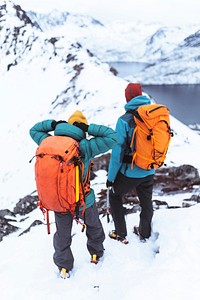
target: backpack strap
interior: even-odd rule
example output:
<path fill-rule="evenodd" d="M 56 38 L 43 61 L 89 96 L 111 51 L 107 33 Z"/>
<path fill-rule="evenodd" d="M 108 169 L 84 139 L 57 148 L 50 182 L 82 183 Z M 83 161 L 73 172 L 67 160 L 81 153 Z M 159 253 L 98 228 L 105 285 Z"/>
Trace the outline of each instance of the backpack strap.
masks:
<path fill-rule="evenodd" d="M 47 227 L 47 233 L 50 234 L 50 225 L 49 214 L 49 210 L 44 208 L 39 200 L 37 203 L 38 208 L 39 207 L 43 214 L 44 218 L 45 221 L 45 217 L 46 215 L 46 219 L 47 225 L 46 223 Z"/>
<path fill-rule="evenodd" d="M 137 109 L 133 110 L 128 110 L 127 113 L 130 113 L 142 122 L 144 122 L 142 118 L 140 116 L 137 110 Z"/>
<path fill-rule="evenodd" d="M 135 123 L 134 118 L 135 117 L 140 121 L 143 123 L 144 123 L 144 121 L 139 114 L 137 110 L 137 109 L 133 110 L 128 110 L 127 113 L 131 113 L 133 115 L 133 119 L 135 126 L 132 136 L 130 144 L 130 149 L 132 149 L 133 145 L 135 142 L 135 136 L 137 131 L 139 130 L 143 132 L 147 137 L 148 140 L 151 140 L 152 143 L 154 143 L 154 138 L 153 133 L 151 129 L 147 132 L 138 125 Z M 144 159 L 147 159 L 144 156 L 140 155 L 135 151 L 134 151 L 131 156 L 127 155 L 125 156 L 123 162 L 126 162 L 131 163 L 131 169 L 133 169 L 133 165 L 136 157 L 136 155 L 138 155 Z"/>
<path fill-rule="evenodd" d="M 132 121 L 133 120 L 135 126 L 134 127 L 134 131 L 133 131 L 130 144 L 127 145 L 127 148 L 130 149 L 130 153 L 132 154 L 126 155 L 124 155 L 123 159 L 123 163 L 131 164 L 132 165 L 131 167 L 132 169 L 133 163 L 134 159 L 135 161 L 135 155 L 137 154 L 133 155 L 132 152 L 131 148 L 132 150 L 133 145 L 135 142 L 135 135 L 138 129 L 138 127 L 135 122 L 134 120 L 134 116 L 139 119 L 139 120 L 143 122 L 142 118 L 140 116 L 137 111 L 137 109 L 133 110 L 127 110 L 126 113 L 129 113 L 133 115 Z"/>

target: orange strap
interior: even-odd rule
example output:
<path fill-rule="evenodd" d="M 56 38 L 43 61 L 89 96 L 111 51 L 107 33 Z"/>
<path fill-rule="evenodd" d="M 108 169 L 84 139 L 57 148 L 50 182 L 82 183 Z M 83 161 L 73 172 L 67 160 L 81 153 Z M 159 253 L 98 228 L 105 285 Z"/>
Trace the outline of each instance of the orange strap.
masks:
<path fill-rule="evenodd" d="M 135 134 L 138 128 L 138 126 L 136 126 L 133 132 L 131 141 L 130 146 L 130 148 L 132 148 Z"/>
<path fill-rule="evenodd" d="M 138 130 L 142 131 L 144 134 L 148 136 L 149 133 L 148 133 L 139 126 L 137 125 L 134 130 L 133 132 L 131 141 L 130 146 L 132 148 L 134 140 L 135 135 L 137 131 Z M 150 162 L 154 162 L 155 161 L 151 160 L 150 159 L 145 157 L 140 154 L 137 153 L 137 151 L 134 151 L 132 157 L 131 165 L 131 169 L 133 169 L 133 166 L 136 156 L 137 155 L 146 160 Z M 151 140 L 152 144 L 154 144 L 154 140 L 155 140 L 153 135 L 151 135 Z"/>
<path fill-rule="evenodd" d="M 45 221 L 45 215 L 46 213 L 47 228 L 47 233 L 50 234 L 50 227 L 49 214 L 49 210 L 44 208 L 41 203 L 40 201 L 38 202 L 37 203 L 37 207 L 38 205 L 41 210 L 43 214 L 44 218 Z"/>

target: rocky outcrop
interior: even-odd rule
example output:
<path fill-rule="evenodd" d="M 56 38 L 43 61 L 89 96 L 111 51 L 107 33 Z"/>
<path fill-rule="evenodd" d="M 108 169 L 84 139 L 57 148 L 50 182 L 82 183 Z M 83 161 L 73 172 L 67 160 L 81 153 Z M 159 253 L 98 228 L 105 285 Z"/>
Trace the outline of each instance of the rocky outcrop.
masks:
<path fill-rule="evenodd" d="M 18 203 L 16 203 L 16 206 L 15 206 L 13 211 L 15 215 L 17 214 L 22 215 L 20 216 L 26 215 L 34 210 L 37 206 L 38 198 L 37 196 L 28 195 L 21 199 L 20 199 Z"/>
<path fill-rule="evenodd" d="M 200 179 L 198 171 L 195 167 L 188 165 L 184 165 L 177 167 L 172 167 L 168 168 L 164 167 L 156 170 L 154 183 L 154 194 L 158 196 L 152 197 L 154 209 L 161 209 L 159 208 L 171 209 L 179 207 L 185 208 L 195 204 L 200 203 Z M 38 196 L 28 195 L 21 199 L 20 199 L 12 211 L 8 210 L 9 209 L 0 210 L 0 241 L 2 241 L 3 237 L 20 229 L 18 224 L 30 217 L 27 215 L 37 208 Z M 123 197 L 124 209 L 125 214 L 134 213 L 140 211 L 139 201 L 135 190 L 134 189 Z M 110 157 L 109 153 L 94 159 L 94 164 L 92 174 L 91 173 L 92 179 L 96 176 L 95 172 L 99 170 L 103 170 L 107 171 Z M 107 189 L 102 189 L 97 195 L 97 204 L 99 212 L 102 216 L 106 215 L 107 205 L 106 201 Z M 173 195 L 178 193 L 182 195 L 182 202 L 181 206 L 171 205 L 164 201 L 159 201 L 159 195 Z M 39 220 L 35 220 L 29 227 L 19 234 L 19 236 L 29 232 L 33 226 L 44 224 Z M 185 192 L 189 192 L 191 196 L 190 198 L 185 198 Z M 17 216 L 19 219 L 19 216 L 24 216 L 17 223 Z M 12 224 L 16 222 L 16 226 Z"/>
<path fill-rule="evenodd" d="M 0 241 L 2 241 L 3 237 L 10 234 L 11 233 L 15 232 L 20 229 L 20 225 L 19 224 L 24 221 L 28 218 L 28 214 L 32 212 L 37 206 L 38 197 L 36 196 L 35 196 L 28 195 L 23 198 L 19 200 L 19 201 L 14 208 L 13 211 L 11 211 L 7 209 L 0 210 Z M 25 230 L 22 234 L 29 231 L 32 226 L 38 225 L 42 223 L 41 221 L 36 220 L 31 224 L 27 230 Z M 18 222 L 17 217 L 18 216 L 24 216 L 26 217 L 20 219 Z M 11 223 L 15 223 L 18 225 L 16 226 Z"/>
<path fill-rule="evenodd" d="M 9 234 L 18 230 L 18 227 L 11 224 L 9 223 L 14 221 L 11 219 L 0 216 L 0 241 L 2 241 L 3 237 Z"/>
<path fill-rule="evenodd" d="M 195 185 L 199 186 L 200 184 L 200 179 L 199 174 L 197 169 L 190 165 L 181 165 L 183 166 L 167 168 L 162 168 L 157 170 L 154 178 L 155 188 L 156 189 L 163 193 L 171 193 L 185 191 L 192 192 Z"/>
<path fill-rule="evenodd" d="M 200 179 L 198 171 L 196 168 L 190 165 L 182 165 L 178 167 L 164 167 L 156 170 L 154 178 L 154 194 L 158 195 L 153 197 L 153 201 L 154 209 L 165 208 L 176 208 L 181 206 L 170 205 L 166 202 L 155 199 L 155 197 L 159 198 L 159 195 L 168 195 L 182 194 L 182 202 L 181 207 L 189 207 L 200 202 Z M 130 193 L 126 194 L 123 198 L 123 202 L 125 207 L 125 214 L 134 213 L 140 210 L 139 200 L 138 200 L 136 191 L 133 189 Z M 94 160 L 94 171 L 97 171 L 99 169 L 108 170 L 108 166 L 110 155 L 106 154 Z M 98 209 L 101 214 L 106 214 L 106 196 L 107 190 L 103 188 L 100 193 L 97 195 L 99 199 L 98 203 Z M 186 199 L 184 195 L 187 192 L 191 193 L 191 197 Z"/>

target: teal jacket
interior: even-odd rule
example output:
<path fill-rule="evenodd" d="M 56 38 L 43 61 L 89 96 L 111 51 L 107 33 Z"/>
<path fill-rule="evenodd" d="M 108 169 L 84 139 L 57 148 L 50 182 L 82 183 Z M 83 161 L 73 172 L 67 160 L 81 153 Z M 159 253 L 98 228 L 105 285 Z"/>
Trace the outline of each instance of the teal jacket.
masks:
<path fill-rule="evenodd" d="M 113 147 L 118 141 L 118 134 L 112 129 L 103 125 L 90 124 L 88 128 L 88 134 L 94 137 L 90 139 L 86 139 L 86 135 L 84 131 L 77 127 L 68 123 L 61 123 L 56 126 L 54 133 L 55 136 L 68 136 L 73 138 L 79 142 L 81 155 L 82 160 L 84 164 L 84 172 L 83 177 L 84 179 L 90 164 L 91 160 L 93 160 L 95 156 L 104 153 L 113 148 Z M 53 135 L 48 132 L 53 131 L 51 124 L 53 120 L 45 120 L 35 124 L 30 130 L 30 135 L 36 144 L 40 145 L 43 140 L 47 137 Z M 90 189 L 90 193 L 86 197 L 86 208 L 90 207 L 94 203 L 95 199 L 95 195 L 93 189 Z"/>
<path fill-rule="evenodd" d="M 114 182 L 118 172 L 120 172 L 124 175 L 128 177 L 135 178 L 142 178 L 155 173 L 155 170 L 147 170 L 140 168 L 134 164 L 131 170 L 131 164 L 123 163 L 124 155 L 130 155 L 130 146 L 131 139 L 134 128 L 133 115 L 127 112 L 129 110 L 136 110 L 139 106 L 149 104 L 151 103 L 150 99 L 145 96 L 138 96 L 130 100 L 125 106 L 124 106 L 126 113 L 119 118 L 116 125 L 116 131 L 119 136 L 119 141 L 115 147 L 112 150 L 108 173 L 108 181 Z M 133 147 L 131 150 L 132 151 L 135 149 Z"/>

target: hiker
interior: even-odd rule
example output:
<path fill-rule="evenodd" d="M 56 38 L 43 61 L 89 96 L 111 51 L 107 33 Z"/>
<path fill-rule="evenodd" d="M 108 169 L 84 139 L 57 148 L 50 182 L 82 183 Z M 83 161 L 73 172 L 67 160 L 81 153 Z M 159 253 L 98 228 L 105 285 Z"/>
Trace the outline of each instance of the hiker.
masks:
<path fill-rule="evenodd" d="M 118 118 L 116 129 L 120 139 L 116 146 L 112 150 L 109 166 L 108 175 L 106 185 L 109 189 L 109 197 L 111 213 L 113 218 L 115 229 L 109 233 L 109 237 L 124 243 L 128 243 L 127 237 L 127 231 L 124 210 L 122 200 L 122 196 L 134 189 L 137 193 L 141 208 L 139 227 L 137 225 L 134 229 L 134 232 L 138 234 L 143 241 L 149 238 L 151 234 L 151 223 L 153 215 L 152 197 L 153 183 L 153 179 L 155 171 L 154 169 L 146 170 L 135 165 L 134 163 L 131 168 L 131 158 L 129 162 L 124 158 L 130 155 L 130 147 L 129 147 L 134 129 L 133 114 L 127 111 L 137 109 L 139 106 L 149 104 L 151 103 L 150 99 L 142 94 L 142 89 L 140 83 L 129 83 L 125 90 L 126 105 L 124 106 L 126 113 Z"/>
<path fill-rule="evenodd" d="M 84 164 L 83 180 L 86 175 L 91 162 L 95 156 L 106 152 L 116 144 L 118 140 L 118 135 L 114 130 L 106 126 L 93 124 L 88 125 L 88 121 L 81 111 L 77 110 L 69 117 L 68 122 L 65 121 L 45 120 L 34 125 L 30 130 L 30 134 L 33 139 L 39 146 L 43 140 L 52 135 L 48 132 L 54 131 L 54 136 L 68 136 L 79 142 L 81 158 Z M 66 211 L 66 213 L 55 212 L 56 233 L 54 234 L 53 243 L 55 251 L 53 258 L 55 264 L 60 271 L 64 269 L 67 274 L 72 270 L 74 263 L 74 258 L 70 247 L 72 240 L 71 233 L 73 217 L 70 211 Z M 84 217 L 84 221 L 86 226 L 87 248 L 91 256 L 91 262 L 97 263 L 104 253 L 104 249 L 103 244 L 105 237 L 104 231 L 100 220 L 95 200 L 94 190 L 90 188 L 88 193 L 85 198 L 86 206 Z M 87 132 L 92 138 L 88 139 L 85 137 Z"/>

